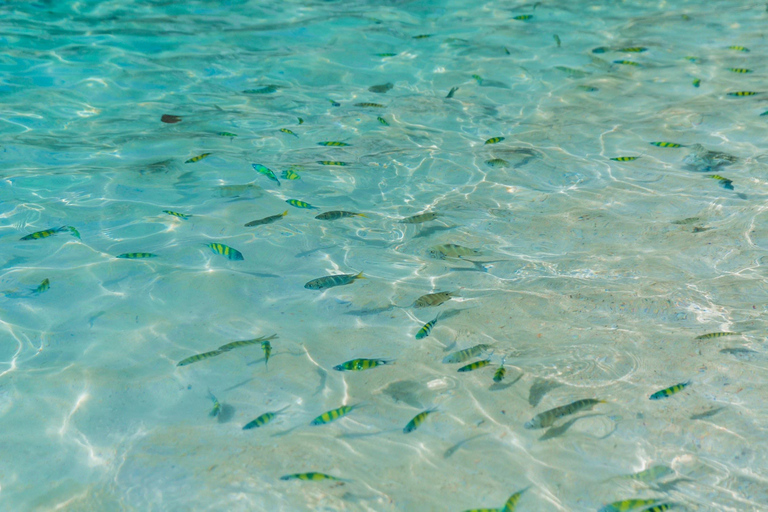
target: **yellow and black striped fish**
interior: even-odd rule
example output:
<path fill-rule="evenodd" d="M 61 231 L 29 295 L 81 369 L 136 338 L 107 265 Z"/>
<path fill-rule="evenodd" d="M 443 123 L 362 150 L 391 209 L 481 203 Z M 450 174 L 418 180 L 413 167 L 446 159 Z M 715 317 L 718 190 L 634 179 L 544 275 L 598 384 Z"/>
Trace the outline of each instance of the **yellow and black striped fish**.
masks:
<path fill-rule="evenodd" d="M 485 360 L 476 361 L 467 365 L 463 366 L 456 371 L 460 372 L 467 372 L 482 368 L 491 364 L 490 358 Z"/>
<path fill-rule="evenodd" d="M 658 147 L 667 148 L 676 148 L 685 147 L 682 145 L 677 143 L 669 142 L 650 142 L 650 145 L 653 145 Z"/>
<path fill-rule="evenodd" d="M 432 320 L 423 325 L 415 335 L 415 339 L 419 340 L 429 336 L 433 328 L 439 320 L 440 314 Z"/>
<path fill-rule="evenodd" d="M 558 48 L 562 47 L 561 46 L 561 40 L 557 34 L 553 34 L 553 38 L 555 41 Z"/>
<path fill-rule="evenodd" d="M 389 126 L 389 123 L 382 117 L 377 117 L 377 119 L 379 122 L 381 124 L 385 126 Z"/>
<path fill-rule="evenodd" d="M 746 97 L 761 94 L 760 92 L 750 91 L 737 91 L 735 92 L 731 92 L 727 93 L 728 96 L 735 97 Z"/>
<path fill-rule="evenodd" d="M 29 240 L 35 240 L 52 236 L 62 231 L 68 230 L 66 226 L 62 226 L 57 228 L 52 228 L 45 230 L 37 232 L 32 233 L 21 238 L 20 240 L 24 241 Z"/>
<path fill-rule="evenodd" d="M 297 208 L 306 209 L 319 209 L 319 207 L 316 207 L 306 202 L 294 199 L 288 199 L 290 200 L 286 200 L 286 203 Z"/>
<path fill-rule="evenodd" d="M 330 147 L 342 147 L 351 146 L 350 144 L 342 142 L 336 141 L 324 141 L 316 143 L 318 144 L 318 145 Z"/>
<path fill-rule="evenodd" d="M 221 409 L 221 405 L 217 398 L 209 391 L 210 398 L 211 398 L 213 402 L 213 406 L 212 409 L 209 414 L 210 417 L 216 417 L 219 413 Z"/>
<path fill-rule="evenodd" d="M 272 351 L 272 347 L 270 342 L 268 341 L 263 341 L 261 344 L 262 349 L 265 355 L 265 367 L 267 367 L 270 356 Z"/>
<path fill-rule="evenodd" d="M 557 407 L 543 412 L 535 416 L 529 422 L 525 423 L 524 428 L 529 429 L 536 429 L 549 427 L 558 419 L 562 417 L 577 413 L 582 410 L 588 410 L 600 403 L 606 403 L 606 400 L 592 399 L 582 399 L 563 406 Z"/>
<path fill-rule="evenodd" d="M 728 68 L 729 71 L 740 74 L 746 74 L 751 73 L 754 71 L 753 70 L 746 68 Z"/>
<path fill-rule="evenodd" d="M 491 348 L 491 345 L 487 344 L 479 344 L 472 347 L 451 353 L 441 361 L 445 364 L 454 364 L 463 362 Z"/>
<path fill-rule="evenodd" d="M 46 291 L 50 288 L 50 282 L 48 278 L 45 278 L 32 292 L 33 294 L 37 294 L 38 295 L 45 292 Z"/>
<path fill-rule="evenodd" d="M 691 384 L 690 380 L 680 383 L 661 390 L 654 393 L 648 398 L 651 400 L 657 400 L 671 396 L 681 391 L 687 387 Z"/>
<path fill-rule="evenodd" d="M 284 179 L 292 180 L 296 180 L 301 179 L 300 175 L 298 173 L 291 169 L 287 169 L 282 172 L 281 177 Z"/>
<path fill-rule="evenodd" d="M 600 512 L 628 512 L 633 509 L 648 505 L 652 505 L 659 502 L 659 499 L 625 499 L 627 500 L 616 501 L 606 505 L 597 511 Z"/>
<path fill-rule="evenodd" d="M 347 166 L 351 164 L 345 162 L 339 161 L 317 161 L 318 164 L 326 166 Z"/>
<path fill-rule="evenodd" d="M 692 82 L 692 85 L 697 88 L 699 87 L 701 83 L 701 79 L 697 78 L 694 78 Z"/>
<path fill-rule="evenodd" d="M 269 336 L 264 336 L 257 338 L 248 340 L 244 340 L 232 342 L 220 346 L 217 350 L 221 352 L 226 352 L 237 348 L 259 344 L 263 344 L 263 342 L 276 339 L 278 336 L 277 334 L 273 334 Z"/>
<path fill-rule="evenodd" d="M 641 53 L 647 51 L 647 47 L 624 47 L 626 48 L 622 48 L 615 50 L 619 52 L 632 53 Z"/>
<path fill-rule="evenodd" d="M 285 475 L 280 477 L 280 479 L 285 481 L 290 480 L 294 480 L 317 481 L 324 480 L 343 481 L 342 479 L 325 474 L 316 472 L 309 472 L 305 473 L 300 473 Z"/>
<path fill-rule="evenodd" d="M 523 493 L 527 491 L 528 487 L 527 487 L 511 495 L 505 503 L 504 508 L 503 506 L 498 512 L 514 512 L 518 502 L 522 498 Z"/>
<path fill-rule="evenodd" d="M 526 15 L 522 15 L 514 16 L 512 19 L 520 21 L 527 21 L 533 18 L 535 16 L 527 14 Z"/>
<path fill-rule="evenodd" d="M 429 221 L 434 220 L 438 217 L 438 213 L 432 212 L 424 212 L 426 213 L 419 214 L 409 217 L 403 219 L 399 221 L 399 223 L 412 224 L 418 224 Z"/>
<path fill-rule="evenodd" d="M 669 503 L 663 503 L 651 506 L 639 512 L 664 512 L 673 508 L 677 506 L 677 504 L 667 502 Z"/>
<path fill-rule="evenodd" d="M 697 336 L 693 339 L 700 340 L 705 340 L 722 337 L 728 336 L 741 335 L 741 332 L 712 332 L 714 333 L 709 333 Z"/>
<path fill-rule="evenodd" d="M 225 137 L 229 137 L 231 138 L 236 137 L 239 135 L 229 132 L 218 132 L 217 135 Z"/>
<path fill-rule="evenodd" d="M 153 253 L 137 252 L 132 253 L 124 253 L 117 256 L 115 258 L 130 259 L 140 259 L 153 258 L 159 256 Z"/>
<path fill-rule="evenodd" d="M 362 102 L 361 103 L 357 103 L 354 105 L 360 107 L 379 108 L 384 108 L 384 105 L 376 103 L 366 102 Z"/>
<path fill-rule="evenodd" d="M 291 135 L 298 138 L 299 136 L 291 130 L 286 128 L 281 128 L 279 131 L 283 133 Z"/>
<path fill-rule="evenodd" d="M 505 358 L 502 358 L 500 366 L 495 372 L 493 377 L 493 381 L 497 383 L 501 382 L 505 376 L 506 370 L 504 366 L 505 360 Z"/>
<path fill-rule="evenodd" d="M 309 281 L 304 286 L 306 289 L 319 290 L 350 284 L 358 279 L 365 279 L 361 272 L 357 274 L 344 274 L 320 277 Z"/>
<path fill-rule="evenodd" d="M 731 45 L 733 46 L 728 46 L 727 49 L 744 52 L 748 52 L 751 51 L 747 48 L 743 46 Z"/>
<path fill-rule="evenodd" d="M 366 214 L 344 211 L 328 211 L 314 217 L 317 219 L 322 220 L 326 220 L 330 221 L 339 219 L 343 218 L 359 216 L 360 217 L 366 217 Z"/>
<path fill-rule="evenodd" d="M 203 154 L 193 157 L 184 162 L 185 163 L 194 163 L 199 161 L 209 156 L 212 153 L 203 153 Z"/>
<path fill-rule="evenodd" d="M 458 289 L 457 291 L 447 292 L 441 292 L 423 295 L 415 300 L 412 307 L 416 308 L 435 307 L 440 305 L 450 300 L 458 294 Z"/>
<path fill-rule="evenodd" d="M 425 420 L 428 416 L 436 411 L 436 408 L 432 408 L 421 412 L 410 420 L 404 428 L 403 431 L 405 434 L 412 432 L 418 428 Z"/>
<path fill-rule="evenodd" d="M 185 214 L 169 210 L 163 210 L 163 213 L 165 213 L 169 215 L 174 216 L 181 219 L 187 219 L 193 216 L 189 214 Z"/>
<path fill-rule="evenodd" d="M 251 227 L 261 225 L 269 224 L 281 219 L 288 214 L 288 209 L 282 213 L 270 216 L 260 219 L 248 222 L 243 226 L 247 227 Z"/>
<path fill-rule="evenodd" d="M 420 34 L 422 35 L 418 35 L 411 37 L 414 39 L 424 39 L 429 38 L 433 36 L 433 34 Z"/>
<path fill-rule="evenodd" d="M 363 358 L 347 361 L 333 367 L 334 370 L 339 371 L 361 371 L 374 368 L 378 366 L 392 364 L 393 361 L 381 359 L 361 359 Z"/>
<path fill-rule="evenodd" d="M 271 422 L 277 415 L 281 411 L 277 411 L 273 412 L 268 412 L 261 415 L 249 422 L 243 426 L 242 430 L 247 430 L 255 428 L 259 428 Z"/>
<path fill-rule="evenodd" d="M 505 137 L 504 137 L 498 136 L 500 137 L 495 137 L 487 139 L 483 145 L 487 145 L 496 144 L 505 140 Z"/>
<path fill-rule="evenodd" d="M 345 405 L 340 407 L 326 412 L 316 417 L 310 424 L 310 425 L 314 426 L 327 424 L 345 416 L 353 410 L 359 406 L 357 405 Z"/>
<path fill-rule="evenodd" d="M 634 61 L 626 60 L 615 60 L 612 62 L 618 64 L 622 65 L 635 66 L 640 66 L 640 63 Z"/>
<path fill-rule="evenodd" d="M 610 158 L 610 160 L 622 162 L 627 162 L 636 160 L 641 157 L 637 156 L 621 156 L 623 157 L 618 157 Z"/>
<path fill-rule="evenodd" d="M 225 352 L 218 349 L 216 350 L 207 352 L 194 355 L 184 359 L 177 363 L 177 367 L 185 366 L 190 364 L 211 358 L 219 355 Z"/>
<path fill-rule="evenodd" d="M 210 248 L 214 253 L 219 254 L 224 256 L 228 259 L 237 261 L 244 260 L 243 254 L 235 249 L 220 243 L 210 243 L 205 245 Z"/>
<path fill-rule="evenodd" d="M 485 161 L 485 164 L 491 167 L 505 167 L 509 165 L 509 162 L 503 159 L 499 158 L 496 158 Z"/>

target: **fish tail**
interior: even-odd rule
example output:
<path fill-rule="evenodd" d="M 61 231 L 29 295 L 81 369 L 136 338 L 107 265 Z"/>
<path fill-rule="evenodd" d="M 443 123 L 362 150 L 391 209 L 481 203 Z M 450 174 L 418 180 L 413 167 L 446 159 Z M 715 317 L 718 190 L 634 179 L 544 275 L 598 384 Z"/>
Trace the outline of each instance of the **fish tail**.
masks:
<path fill-rule="evenodd" d="M 286 216 L 288 214 L 288 210 L 284 211 L 281 215 L 282 216 Z"/>
<path fill-rule="evenodd" d="M 362 270 L 361 272 L 354 276 L 353 279 L 366 279 L 365 275 L 364 277 Z"/>

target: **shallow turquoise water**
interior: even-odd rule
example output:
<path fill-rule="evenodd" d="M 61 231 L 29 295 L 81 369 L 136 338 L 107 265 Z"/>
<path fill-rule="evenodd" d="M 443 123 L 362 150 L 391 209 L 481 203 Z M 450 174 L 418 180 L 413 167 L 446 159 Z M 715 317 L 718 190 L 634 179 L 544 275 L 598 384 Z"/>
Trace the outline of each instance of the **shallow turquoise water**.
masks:
<path fill-rule="evenodd" d="M 3 270 L 0 280 L 0 411 L 4 435 L 0 463 L 0 509 L 11 510 L 310 510 L 434 511 L 501 507 L 510 495 L 524 488 L 517 511 L 588 511 L 628 498 L 655 498 L 687 510 L 765 510 L 768 499 L 765 390 L 768 379 L 765 328 L 768 231 L 766 227 L 765 80 L 765 3 L 632 1 L 507 3 L 425 2 L 0 2 L 0 134 Z M 523 427 L 535 414 L 582 399 L 606 400 L 539 431 Z M 489 358 L 491 365 L 468 373 L 442 361 L 449 353 L 480 344 L 490 347 L 464 364 Z M 259 343 L 227 350 L 188 365 L 176 366 L 184 358 L 275 332 L 268 366 Z M 325 290 L 305 289 L 311 278 L 362 272 L 366 279 Z M 394 362 L 365 371 L 337 372 L 332 367 L 359 357 Z M 363 405 L 328 425 L 309 426 L 314 417 L 343 405 Z M 414 308 L 416 298 L 438 291 L 458 292 L 440 307 Z M 458 243 L 480 254 L 437 259 L 435 246 Z M 280 480 L 281 475 L 322 472 L 341 481 Z M 664 400 L 648 400 L 652 393 L 690 379 L 690 386 Z M 243 260 L 228 260 L 205 245 L 222 243 L 242 253 Z M 313 217 L 336 209 L 365 214 L 327 222 Z M 262 428 L 242 430 L 248 422 L 271 410 L 280 412 Z M 402 430 L 419 411 L 436 410 L 411 434 Z M 401 219 L 424 212 L 438 213 L 436 220 L 406 225 Z M 659 464 L 668 468 L 661 477 L 626 477 Z M 36 239 L 20 238 L 59 226 L 75 227 Z M 253 163 L 273 169 L 280 184 L 253 170 Z M 246 227 L 245 223 L 288 211 L 270 224 Z M 430 336 L 415 339 L 420 327 L 437 317 Z M 499 384 L 491 380 L 503 359 L 507 373 Z M 285 203 L 294 198 L 318 207 L 303 210 Z M 694 338 L 713 331 L 738 334 L 702 340 Z M 150 252 L 154 258 L 120 259 L 117 255 Z M 350 146 L 319 146 L 322 141 L 346 142 Z M 213 394 L 221 410 L 212 418 Z M 290 169 L 301 179 L 281 178 Z"/>

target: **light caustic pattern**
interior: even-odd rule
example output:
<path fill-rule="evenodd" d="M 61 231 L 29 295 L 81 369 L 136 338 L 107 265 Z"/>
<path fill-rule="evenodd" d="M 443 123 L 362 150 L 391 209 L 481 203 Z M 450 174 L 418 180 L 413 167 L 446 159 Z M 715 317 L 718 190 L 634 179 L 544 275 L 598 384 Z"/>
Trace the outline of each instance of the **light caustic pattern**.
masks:
<path fill-rule="evenodd" d="M 3 263 L 0 278 L 0 407 L 5 442 L 0 474 L 3 507 L 12 510 L 462 510 L 502 506 L 517 491 L 516 510 L 592 511 L 621 500 L 652 500 L 697 510 L 757 510 L 767 502 L 765 442 L 767 359 L 764 348 L 768 229 L 765 133 L 765 6 L 722 1 L 530 2 L 195 2 L 118 1 L 40 2 L 1 4 L 0 207 Z M 242 428 L 267 412 L 280 412 L 257 428 Z M 382 361 L 337 371 L 347 361 Z M 329 410 L 328 422 L 310 424 Z"/>

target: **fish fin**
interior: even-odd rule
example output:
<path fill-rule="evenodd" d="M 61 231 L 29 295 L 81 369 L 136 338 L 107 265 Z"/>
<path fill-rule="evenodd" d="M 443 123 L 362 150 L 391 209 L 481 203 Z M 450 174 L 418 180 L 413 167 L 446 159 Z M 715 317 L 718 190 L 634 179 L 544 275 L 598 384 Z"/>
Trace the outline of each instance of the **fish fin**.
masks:
<path fill-rule="evenodd" d="M 362 270 L 361 272 L 356 275 L 355 275 L 353 279 L 366 279 L 366 277 L 361 274 L 363 274 Z"/>
<path fill-rule="evenodd" d="M 364 217 L 368 218 L 367 217 L 365 214 L 359 213 L 358 212 L 357 216 Z"/>

